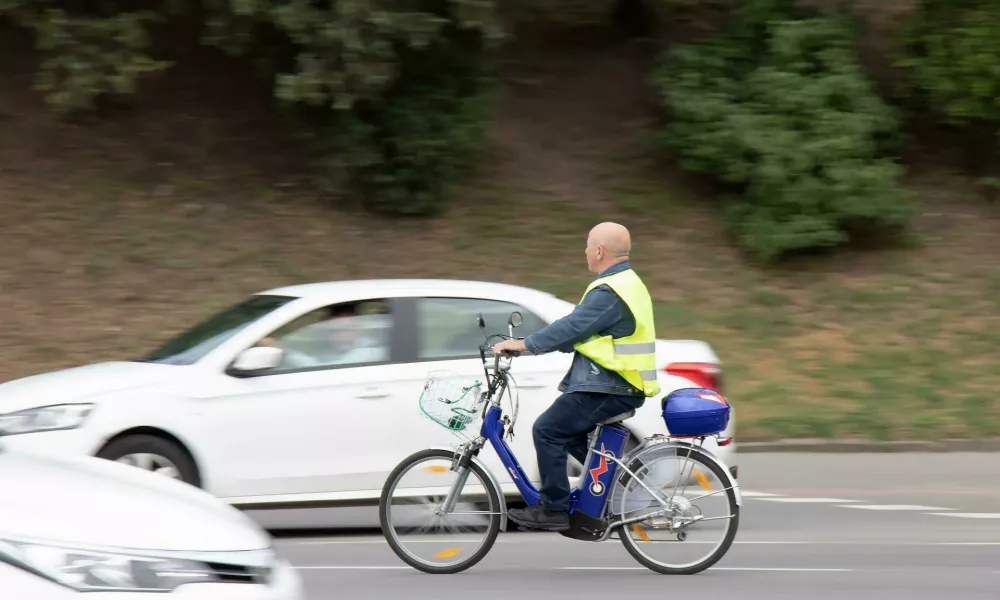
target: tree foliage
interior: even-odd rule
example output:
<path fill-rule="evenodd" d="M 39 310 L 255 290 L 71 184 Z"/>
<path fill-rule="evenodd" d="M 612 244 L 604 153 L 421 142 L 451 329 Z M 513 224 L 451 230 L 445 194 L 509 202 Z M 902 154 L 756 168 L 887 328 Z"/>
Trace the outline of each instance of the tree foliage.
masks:
<path fill-rule="evenodd" d="M 142 79 L 171 65 L 150 55 L 150 27 L 192 8 L 205 17 L 203 41 L 236 56 L 245 56 L 271 64 L 274 94 L 302 115 L 310 126 L 330 137 L 314 145 L 318 148 L 339 148 L 340 156 L 321 155 L 316 163 L 334 171 L 324 173 L 325 179 L 354 183 L 372 207 L 409 214 L 429 212 L 444 198 L 441 193 L 460 172 L 456 167 L 474 155 L 482 103 L 488 96 L 483 85 L 493 43 L 501 38 L 494 0 L 206 0 L 196 7 L 173 3 L 141 12 L 115 0 L 60 2 L 53 0 L 0 0 L 0 16 L 9 16 L 36 33 L 36 45 L 45 57 L 37 81 L 51 105 L 61 112 L 85 111 L 102 98 L 128 98 Z"/>
<path fill-rule="evenodd" d="M 796 13 L 791 0 L 748 0 L 737 13 L 729 29 L 716 37 L 671 50 L 653 77 L 655 84 L 673 120 L 662 139 L 680 153 L 684 168 L 713 175 L 743 191 L 743 201 L 731 207 L 731 217 L 741 245 L 762 259 L 771 261 L 788 252 L 837 246 L 848 242 L 856 231 L 899 227 L 906 222 L 912 210 L 907 193 L 896 183 L 903 169 L 884 154 L 886 141 L 891 139 L 899 124 L 895 113 L 882 102 L 852 52 L 850 30 L 840 17 Z"/>
<path fill-rule="evenodd" d="M 488 116 L 493 87 L 488 66 L 481 58 L 481 40 L 474 35 L 455 33 L 454 37 L 434 42 L 428 47 L 404 57 L 399 78 L 376 100 L 365 100 L 350 111 L 340 111 L 331 119 L 328 111 L 313 109 L 304 112 L 303 116 L 321 164 L 322 184 L 333 190 L 346 188 L 356 190 L 367 207 L 377 212 L 416 215 L 438 213 L 441 198 L 448 197 L 448 184 L 458 180 L 473 167 Z"/>
<path fill-rule="evenodd" d="M 149 24 L 159 19 L 159 14 L 151 11 L 120 11 L 100 3 L 61 3 L 50 0 L 0 0 L 0 17 L 6 16 L 35 32 L 37 46 L 43 56 L 36 80 L 37 88 L 44 92 L 49 103 L 57 110 L 64 113 L 89 109 L 100 98 L 125 96 L 134 93 L 141 77 L 170 67 L 169 62 L 154 59 L 149 54 Z"/>
<path fill-rule="evenodd" d="M 1000 125 L 1000 70 L 997 65 L 1000 58 L 1000 0 L 921 0 L 905 30 L 903 54 L 897 64 L 907 70 L 909 77 L 905 91 L 921 97 L 950 124 L 965 125 L 978 120 Z"/>

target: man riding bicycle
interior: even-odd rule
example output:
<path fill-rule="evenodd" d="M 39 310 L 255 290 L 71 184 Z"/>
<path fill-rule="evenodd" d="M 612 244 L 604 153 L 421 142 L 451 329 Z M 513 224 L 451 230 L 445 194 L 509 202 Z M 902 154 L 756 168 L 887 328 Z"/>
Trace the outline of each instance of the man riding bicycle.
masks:
<path fill-rule="evenodd" d="M 529 352 L 536 355 L 551 352 L 574 352 L 573 363 L 557 389 L 563 394 L 534 422 L 533 436 L 541 478 L 541 504 L 524 509 L 511 509 L 508 514 L 511 520 L 526 527 L 555 531 L 567 530 L 569 526 L 568 506 L 570 489 L 566 463 L 568 453 L 582 463 L 586 460 L 588 435 L 599 422 L 640 407 L 646 398 L 660 392 L 656 375 L 654 318 L 651 299 L 647 289 L 628 262 L 631 244 L 629 231 L 622 225 L 605 221 L 589 231 L 585 252 L 589 271 L 599 276 L 588 286 L 573 312 L 521 340 L 506 340 L 493 346 L 494 353 Z"/>

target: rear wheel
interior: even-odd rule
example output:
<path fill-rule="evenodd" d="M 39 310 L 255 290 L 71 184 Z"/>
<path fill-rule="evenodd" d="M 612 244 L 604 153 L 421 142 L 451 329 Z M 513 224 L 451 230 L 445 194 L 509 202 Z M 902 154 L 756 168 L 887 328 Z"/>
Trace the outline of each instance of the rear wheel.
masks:
<path fill-rule="evenodd" d="M 448 450 L 428 449 L 407 457 L 388 476 L 380 498 L 379 515 L 382 532 L 394 553 L 407 564 L 423 572 L 435 574 L 453 574 L 472 567 L 486 556 L 494 544 L 500 529 L 500 496 L 485 471 L 475 464 L 458 472 L 451 470 L 454 453 Z M 456 491 L 451 511 L 441 511 L 447 495 L 461 477 L 465 477 L 464 484 Z"/>
<path fill-rule="evenodd" d="M 650 447 L 631 460 L 629 467 L 635 474 L 635 480 L 623 475 L 624 490 L 613 509 L 624 518 L 644 516 L 642 520 L 626 525 L 619 530 L 618 535 L 629 554 L 645 567 L 662 574 L 695 574 L 711 567 L 725 555 L 734 540 L 738 528 L 740 512 L 733 489 L 729 488 L 726 474 L 720 466 L 695 449 L 674 446 Z M 638 482 L 640 481 L 666 501 L 672 511 L 662 511 L 662 505 Z M 689 483 L 692 479 L 696 482 L 692 487 Z"/>

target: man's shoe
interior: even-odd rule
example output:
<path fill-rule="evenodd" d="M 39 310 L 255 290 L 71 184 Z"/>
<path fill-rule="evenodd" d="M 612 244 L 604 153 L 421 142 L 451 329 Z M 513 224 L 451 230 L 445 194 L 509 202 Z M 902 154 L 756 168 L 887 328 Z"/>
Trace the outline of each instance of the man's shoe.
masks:
<path fill-rule="evenodd" d="M 528 528 L 552 531 L 563 531 L 570 528 L 568 512 L 559 512 L 546 510 L 540 504 L 523 509 L 512 509 L 507 512 L 510 519 L 519 525 Z"/>

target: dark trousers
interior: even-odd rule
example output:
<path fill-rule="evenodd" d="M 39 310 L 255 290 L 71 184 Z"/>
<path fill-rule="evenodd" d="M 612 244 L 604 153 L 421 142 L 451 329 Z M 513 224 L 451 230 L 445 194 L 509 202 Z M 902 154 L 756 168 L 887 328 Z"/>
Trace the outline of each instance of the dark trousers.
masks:
<path fill-rule="evenodd" d="M 566 457 L 570 454 L 586 467 L 584 463 L 588 449 L 588 434 L 594 430 L 598 422 L 625 413 L 642 405 L 644 398 L 585 392 L 573 392 L 560 395 L 551 406 L 538 417 L 533 426 L 533 436 L 541 478 L 541 494 L 543 506 L 548 510 L 564 512 L 568 510 L 570 491 Z"/>

